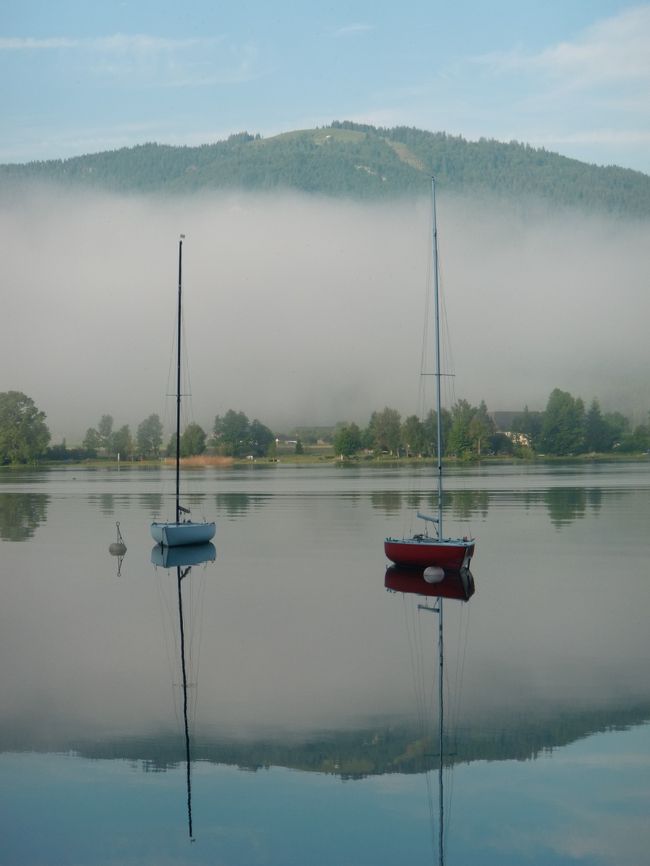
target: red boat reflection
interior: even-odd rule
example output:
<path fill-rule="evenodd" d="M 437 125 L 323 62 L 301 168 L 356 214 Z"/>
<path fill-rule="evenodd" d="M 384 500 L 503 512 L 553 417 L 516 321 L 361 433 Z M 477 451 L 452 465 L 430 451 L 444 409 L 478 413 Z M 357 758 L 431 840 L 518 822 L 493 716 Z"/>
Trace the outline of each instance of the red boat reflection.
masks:
<path fill-rule="evenodd" d="M 389 566 L 385 574 L 385 587 L 391 591 L 468 601 L 475 592 L 474 578 L 468 568 L 457 572 L 444 572 L 440 569 L 426 569 L 404 568 L 397 566 Z"/>

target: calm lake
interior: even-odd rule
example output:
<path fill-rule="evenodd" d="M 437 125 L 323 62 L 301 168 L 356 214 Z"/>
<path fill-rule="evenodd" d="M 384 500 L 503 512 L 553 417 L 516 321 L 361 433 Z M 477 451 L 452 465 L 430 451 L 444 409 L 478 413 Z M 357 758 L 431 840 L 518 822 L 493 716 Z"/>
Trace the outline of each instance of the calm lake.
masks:
<path fill-rule="evenodd" d="M 447 530 L 478 537 L 472 571 L 477 591 L 468 603 L 444 599 L 443 770 L 439 772 L 439 619 L 431 597 L 387 590 L 383 537 L 417 529 L 415 511 L 432 507 L 430 469 L 279 465 L 188 471 L 185 485 L 194 516 L 217 520 L 216 560 L 194 566 L 181 583 L 187 689 L 182 680 L 178 570 L 153 564 L 149 522 L 167 516 L 173 481 L 169 470 L 68 468 L 0 472 L 0 864 L 43 864 L 346 864 L 609 864 L 637 866 L 650 862 L 650 656 L 648 543 L 650 534 L 650 461 L 638 463 L 477 466 L 450 472 L 444 512 Z M 128 549 L 123 559 L 109 554 L 118 522 Z M 187 701 L 189 743 L 185 736 L 184 695 Z"/>

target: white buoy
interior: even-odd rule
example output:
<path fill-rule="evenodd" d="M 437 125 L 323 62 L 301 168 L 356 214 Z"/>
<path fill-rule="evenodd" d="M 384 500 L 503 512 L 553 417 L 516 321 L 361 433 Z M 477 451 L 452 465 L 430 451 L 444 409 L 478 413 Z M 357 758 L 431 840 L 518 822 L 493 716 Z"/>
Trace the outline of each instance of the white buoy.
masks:
<path fill-rule="evenodd" d="M 427 583 L 432 584 L 441 582 L 444 578 L 445 574 L 443 569 L 434 565 L 429 567 L 425 568 L 423 575 L 424 579 Z"/>

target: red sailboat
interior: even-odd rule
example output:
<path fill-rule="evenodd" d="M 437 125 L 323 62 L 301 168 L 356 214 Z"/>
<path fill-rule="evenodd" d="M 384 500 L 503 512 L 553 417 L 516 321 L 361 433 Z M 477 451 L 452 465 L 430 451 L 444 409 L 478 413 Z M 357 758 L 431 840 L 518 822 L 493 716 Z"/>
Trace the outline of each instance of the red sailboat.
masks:
<path fill-rule="evenodd" d="M 438 511 L 437 516 L 424 515 L 418 511 L 417 516 L 425 521 L 425 532 L 402 538 L 386 538 L 384 544 L 385 553 L 388 559 L 397 565 L 415 568 L 423 568 L 434 566 L 447 570 L 458 570 L 468 568 L 475 549 L 475 539 L 468 537 L 452 538 L 443 536 L 442 519 L 443 471 L 442 460 L 441 389 L 441 364 L 439 294 L 439 277 L 435 185 L 435 181 L 432 177 L 432 199 L 433 233 L 432 237 L 435 328 L 435 366 L 437 433 L 437 467 Z M 429 523 L 435 528 L 435 535 L 430 536 L 428 532 Z"/>

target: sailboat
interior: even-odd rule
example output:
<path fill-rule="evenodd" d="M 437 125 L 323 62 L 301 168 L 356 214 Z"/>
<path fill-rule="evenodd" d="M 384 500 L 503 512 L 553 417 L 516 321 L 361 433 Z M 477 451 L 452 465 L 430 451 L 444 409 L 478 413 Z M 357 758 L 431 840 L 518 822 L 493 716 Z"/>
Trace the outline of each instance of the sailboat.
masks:
<path fill-rule="evenodd" d="M 424 531 L 408 537 L 398 538 L 386 537 L 384 544 L 385 554 L 390 561 L 400 566 L 421 568 L 434 567 L 444 570 L 457 570 L 468 568 L 475 549 L 475 540 L 466 536 L 459 538 L 445 537 L 443 533 L 442 516 L 443 482 L 442 447 L 441 398 L 441 368 L 439 278 L 435 180 L 432 176 L 431 187 L 433 225 L 432 245 L 435 330 L 435 379 L 437 430 L 437 478 L 438 508 L 436 517 L 417 512 L 417 518 L 424 520 Z M 435 534 L 429 536 L 428 525 L 434 526 Z"/>
<path fill-rule="evenodd" d="M 181 406 L 181 357 L 182 311 L 182 251 L 184 235 L 181 235 L 179 241 L 178 270 L 177 333 L 176 410 L 175 502 L 175 522 L 152 522 L 150 529 L 153 539 L 159 544 L 165 547 L 205 544 L 214 537 L 216 530 L 216 522 L 195 522 L 189 519 L 190 510 L 180 505 L 180 428 Z"/>

